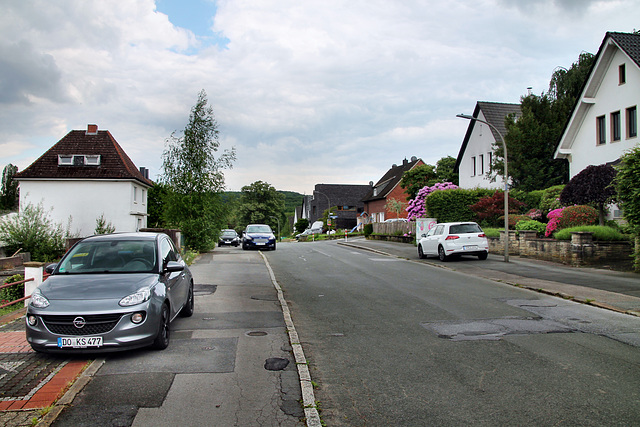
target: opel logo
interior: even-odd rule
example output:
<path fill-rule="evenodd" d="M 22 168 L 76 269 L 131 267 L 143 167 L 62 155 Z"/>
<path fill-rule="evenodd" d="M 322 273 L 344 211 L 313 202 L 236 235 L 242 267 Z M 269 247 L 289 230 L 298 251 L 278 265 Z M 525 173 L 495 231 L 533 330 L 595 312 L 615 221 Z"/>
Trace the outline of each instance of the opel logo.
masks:
<path fill-rule="evenodd" d="M 77 317 L 73 320 L 73 325 L 77 328 L 79 329 L 83 328 L 86 324 L 86 322 L 84 318 L 82 317 Z"/>

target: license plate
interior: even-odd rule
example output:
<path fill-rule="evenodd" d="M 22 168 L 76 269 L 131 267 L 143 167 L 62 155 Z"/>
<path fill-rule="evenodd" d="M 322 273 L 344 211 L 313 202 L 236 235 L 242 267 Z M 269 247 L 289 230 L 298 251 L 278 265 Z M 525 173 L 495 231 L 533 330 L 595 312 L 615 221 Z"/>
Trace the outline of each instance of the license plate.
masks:
<path fill-rule="evenodd" d="M 101 347 L 103 343 L 102 337 L 84 337 L 81 336 L 77 337 L 58 337 L 58 348 L 78 348 L 97 347 Z"/>
<path fill-rule="evenodd" d="M 463 246 L 463 249 L 466 250 L 473 250 L 477 249 L 477 245 L 469 245 L 467 246 Z"/>

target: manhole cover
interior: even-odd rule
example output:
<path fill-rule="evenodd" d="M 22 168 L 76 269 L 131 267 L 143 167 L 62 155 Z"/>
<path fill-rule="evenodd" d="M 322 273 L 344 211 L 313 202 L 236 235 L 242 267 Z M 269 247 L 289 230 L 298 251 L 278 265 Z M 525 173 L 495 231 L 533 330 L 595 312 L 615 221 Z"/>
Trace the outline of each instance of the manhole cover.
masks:
<path fill-rule="evenodd" d="M 266 336 L 267 334 L 267 332 L 261 331 L 251 331 L 246 333 L 247 336 L 254 336 L 252 337 L 259 336 Z"/>

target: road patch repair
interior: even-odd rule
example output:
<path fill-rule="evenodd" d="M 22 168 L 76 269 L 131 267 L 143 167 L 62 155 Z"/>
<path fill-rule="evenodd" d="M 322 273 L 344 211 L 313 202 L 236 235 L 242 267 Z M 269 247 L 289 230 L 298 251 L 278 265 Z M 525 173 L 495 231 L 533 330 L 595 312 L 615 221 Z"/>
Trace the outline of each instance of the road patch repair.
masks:
<path fill-rule="evenodd" d="M 16 411 L 35 410 L 47 408 L 55 403 L 88 365 L 89 361 L 82 359 L 70 359 L 66 357 L 37 353 L 32 350 L 26 339 L 24 323 L 24 316 L 0 326 L 0 412 L 0 424 L 11 425 L 9 421 L 12 417 L 4 411 Z M 40 412 L 35 415 L 36 419 Z"/>

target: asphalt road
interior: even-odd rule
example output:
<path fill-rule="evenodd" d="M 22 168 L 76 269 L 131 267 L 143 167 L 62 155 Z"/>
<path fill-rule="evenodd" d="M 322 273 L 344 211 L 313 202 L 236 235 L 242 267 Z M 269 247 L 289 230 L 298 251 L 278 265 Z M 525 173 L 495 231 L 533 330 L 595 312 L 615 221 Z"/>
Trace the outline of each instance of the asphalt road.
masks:
<path fill-rule="evenodd" d="M 388 257 L 339 245 L 334 242 L 280 244 L 277 251 L 266 254 L 286 297 L 317 388 L 315 397 L 320 403 L 322 420 L 330 426 L 449 425 L 638 425 L 640 421 L 640 318 L 617 313 L 542 294 L 432 265 Z"/>

